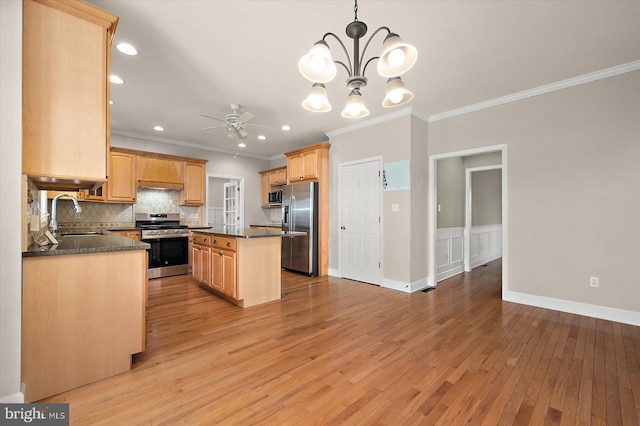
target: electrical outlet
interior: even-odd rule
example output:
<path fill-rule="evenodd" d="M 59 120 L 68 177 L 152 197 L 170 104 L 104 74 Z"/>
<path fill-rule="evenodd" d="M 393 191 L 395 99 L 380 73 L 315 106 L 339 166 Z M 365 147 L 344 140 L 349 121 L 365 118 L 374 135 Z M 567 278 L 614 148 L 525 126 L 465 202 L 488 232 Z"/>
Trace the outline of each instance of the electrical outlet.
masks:
<path fill-rule="evenodd" d="M 590 277 L 590 287 L 597 288 L 599 287 L 599 277 Z"/>
<path fill-rule="evenodd" d="M 391 207 L 391 211 L 394 212 L 398 212 L 400 209 L 399 204 L 392 204 Z"/>

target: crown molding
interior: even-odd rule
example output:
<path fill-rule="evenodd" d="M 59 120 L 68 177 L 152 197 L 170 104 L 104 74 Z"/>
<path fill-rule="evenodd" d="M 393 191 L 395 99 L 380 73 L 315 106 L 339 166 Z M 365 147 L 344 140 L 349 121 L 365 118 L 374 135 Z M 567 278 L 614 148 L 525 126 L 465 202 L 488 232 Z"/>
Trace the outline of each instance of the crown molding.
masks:
<path fill-rule="evenodd" d="M 264 160 L 270 160 L 278 157 L 269 157 L 260 155 L 227 150 L 199 144 L 178 140 L 166 138 L 150 135 L 140 134 L 133 132 L 123 131 L 112 129 L 111 134 L 138 139 L 174 145 L 215 152 L 222 153 L 234 156 L 238 156 L 254 158 Z"/>
<path fill-rule="evenodd" d="M 433 122 L 461 115 L 504 104 L 564 89 L 607 78 L 634 71 L 640 70 L 640 60 L 624 64 L 589 73 L 563 80 L 553 83 L 526 90 L 459 108 L 432 115 L 428 117 L 428 122 Z"/>
<path fill-rule="evenodd" d="M 364 128 L 378 124 L 401 117 L 412 114 L 413 108 L 411 107 L 407 108 L 401 109 L 394 112 L 355 123 L 351 125 L 325 133 L 326 136 L 330 138 Z"/>

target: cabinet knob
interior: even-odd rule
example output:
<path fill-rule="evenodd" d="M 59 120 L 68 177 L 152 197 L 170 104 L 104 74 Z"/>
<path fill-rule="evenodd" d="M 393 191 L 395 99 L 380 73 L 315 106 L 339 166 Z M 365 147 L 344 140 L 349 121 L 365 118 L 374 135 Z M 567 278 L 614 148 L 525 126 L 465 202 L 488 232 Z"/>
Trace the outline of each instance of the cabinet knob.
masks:
<path fill-rule="evenodd" d="M 347 228 L 345 226 L 341 226 L 341 229 L 344 230 Z"/>
<path fill-rule="evenodd" d="M 207 240 L 205 237 L 203 240 L 206 244 Z"/>
<path fill-rule="evenodd" d="M 217 244 L 217 240 L 215 240 L 214 239 L 213 244 Z"/>
<path fill-rule="evenodd" d="M 220 256 L 223 256 L 223 252 L 221 250 L 219 253 Z"/>
<path fill-rule="evenodd" d="M 227 247 L 231 247 L 231 243 L 229 242 L 226 243 Z"/>

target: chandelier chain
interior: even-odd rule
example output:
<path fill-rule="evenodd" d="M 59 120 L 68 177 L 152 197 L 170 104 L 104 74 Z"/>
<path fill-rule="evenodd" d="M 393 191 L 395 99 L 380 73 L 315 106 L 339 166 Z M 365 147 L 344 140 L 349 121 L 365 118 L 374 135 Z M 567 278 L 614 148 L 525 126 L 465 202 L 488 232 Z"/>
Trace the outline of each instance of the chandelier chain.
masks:
<path fill-rule="evenodd" d="M 355 0 L 354 10 L 354 14 L 355 16 L 354 21 L 358 21 L 357 15 L 358 9 L 357 0 Z"/>

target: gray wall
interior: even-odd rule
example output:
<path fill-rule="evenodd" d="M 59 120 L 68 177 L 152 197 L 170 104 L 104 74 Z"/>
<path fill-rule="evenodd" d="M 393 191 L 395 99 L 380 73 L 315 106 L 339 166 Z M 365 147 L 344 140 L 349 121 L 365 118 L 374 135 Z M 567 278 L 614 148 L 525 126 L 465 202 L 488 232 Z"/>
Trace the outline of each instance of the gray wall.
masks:
<path fill-rule="evenodd" d="M 472 226 L 480 226 L 502 224 L 502 181 L 502 169 L 491 170 L 477 171 L 471 173 L 472 203 Z"/>
<path fill-rule="evenodd" d="M 640 257 L 640 190 L 640 95 L 640 72 L 636 71 L 431 123 L 429 129 L 429 155 L 508 143 L 508 212 L 509 290 L 530 294 L 640 312 L 640 270 L 633 267 Z M 600 276 L 600 288 L 589 288 L 589 276 Z"/>
<path fill-rule="evenodd" d="M 465 223 L 465 199 L 466 169 L 501 164 L 501 152 L 491 152 L 488 153 L 462 157 L 452 157 L 438 160 L 436 164 L 437 196 L 437 203 L 440 207 L 440 211 L 437 215 L 437 229 L 457 227 L 464 227 Z M 479 208 L 483 208 L 485 204 L 480 204 Z M 489 192 L 489 197 L 493 194 Z"/>

